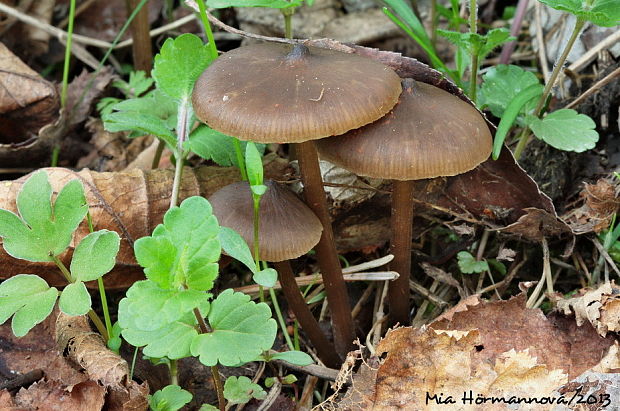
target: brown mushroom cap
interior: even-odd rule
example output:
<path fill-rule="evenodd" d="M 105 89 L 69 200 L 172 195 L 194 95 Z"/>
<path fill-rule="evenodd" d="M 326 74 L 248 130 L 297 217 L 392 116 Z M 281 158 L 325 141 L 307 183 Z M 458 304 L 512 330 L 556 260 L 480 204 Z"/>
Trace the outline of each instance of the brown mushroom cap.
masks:
<path fill-rule="evenodd" d="M 266 143 L 273 142 L 301 142 L 339 134 L 375 121 L 389 111 L 396 103 L 401 90 L 400 79 L 394 71 L 380 63 L 357 55 L 306 46 L 268 43 L 237 48 L 222 55 L 205 70 L 196 83 L 192 99 L 195 112 L 198 118 L 214 129 L 240 139 Z"/>
<path fill-rule="evenodd" d="M 322 139 L 314 142 L 322 158 L 357 174 L 377 178 L 400 180 L 412 180 L 461 174 L 474 168 L 489 157 L 492 147 L 492 137 L 486 122 L 476 109 L 452 94 L 431 85 L 407 79 L 403 81 L 403 92 L 398 103 L 390 113 L 374 123 L 339 136 Z"/>
<path fill-rule="evenodd" d="M 319 220 L 315 215 L 293 192 L 268 179 L 264 184 L 269 188 L 260 200 L 259 251 L 261 260 L 275 262 L 296 258 L 310 251 L 319 241 L 322 231 L 322 226 Z M 253 251 L 253 203 L 251 191 L 248 183 L 244 181 L 227 185 L 211 195 L 208 199 L 221 226 L 232 228 L 242 236 Z"/>

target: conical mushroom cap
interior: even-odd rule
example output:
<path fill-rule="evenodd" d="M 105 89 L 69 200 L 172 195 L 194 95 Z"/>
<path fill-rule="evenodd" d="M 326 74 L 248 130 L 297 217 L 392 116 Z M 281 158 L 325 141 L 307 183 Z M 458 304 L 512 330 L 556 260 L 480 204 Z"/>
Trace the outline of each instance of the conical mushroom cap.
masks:
<path fill-rule="evenodd" d="M 196 83 L 192 99 L 195 112 L 198 118 L 214 129 L 240 139 L 266 143 L 273 142 L 301 142 L 340 134 L 372 122 L 383 116 L 396 104 L 401 91 L 400 78 L 393 70 L 373 60 L 356 55 L 300 45 L 270 44 L 253 45 L 235 49 L 222 55 L 205 70 Z"/>
<path fill-rule="evenodd" d="M 403 90 L 399 102 L 390 113 L 374 123 L 339 136 L 322 139 L 314 142 L 322 158 L 357 174 L 377 178 L 400 180 L 412 180 L 456 175 L 469 171 L 488 158 L 492 148 L 492 136 L 484 119 L 476 109 L 452 94 L 431 85 L 407 79 L 403 81 Z"/>
<path fill-rule="evenodd" d="M 270 180 L 264 183 L 269 188 L 260 200 L 259 251 L 261 260 L 275 262 L 296 258 L 310 251 L 320 240 L 322 229 L 320 221 L 310 209 L 291 191 Z M 248 182 L 238 182 L 226 186 L 217 191 L 208 199 L 221 226 L 232 228 L 242 236 L 253 251 L 253 202 L 250 188 Z"/>

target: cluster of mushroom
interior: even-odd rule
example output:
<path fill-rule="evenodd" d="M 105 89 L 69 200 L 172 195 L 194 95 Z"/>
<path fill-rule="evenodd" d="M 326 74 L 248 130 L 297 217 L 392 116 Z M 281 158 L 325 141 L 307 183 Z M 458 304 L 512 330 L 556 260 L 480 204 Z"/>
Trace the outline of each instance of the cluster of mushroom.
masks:
<path fill-rule="evenodd" d="M 401 276 L 391 283 L 388 298 L 391 323 L 407 324 L 409 315 L 409 279 L 411 272 L 411 255 L 413 204 L 412 180 L 460 174 L 472 169 L 487 158 L 491 151 L 491 134 L 483 118 L 474 107 L 441 89 L 409 79 L 401 80 L 394 71 L 378 62 L 356 55 L 301 45 L 262 44 L 239 48 L 224 54 L 203 73 L 194 88 L 193 103 L 197 117 L 216 130 L 240 139 L 264 143 L 295 143 L 306 202 L 323 227 L 321 232 L 302 221 L 301 205 L 297 204 L 275 184 L 270 184 L 271 199 L 261 201 L 261 213 L 266 209 L 278 209 L 279 221 L 266 223 L 267 215 L 261 214 L 261 250 L 280 238 L 291 251 L 276 257 L 285 261 L 308 251 L 292 251 L 298 238 L 289 238 L 274 229 L 274 225 L 297 226 L 303 230 L 293 236 L 318 241 L 315 247 L 332 315 L 336 350 L 341 357 L 351 346 L 355 336 L 349 302 L 336 251 L 319 168 L 316 147 L 323 158 L 360 175 L 393 180 L 392 234 L 391 245 L 394 258 L 391 268 Z M 251 192 L 246 184 L 222 189 L 247 192 L 237 200 L 221 200 L 222 192 L 213 196 L 214 212 L 222 224 L 239 230 L 251 247 L 253 241 L 251 233 Z M 277 266 L 282 284 L 289 283 L 285 295 L 292 307 L 298 306 L 290 300 L 301 298 L 290 269 L 281 264 Z M 231 222 L 225 215 L 236 201 L 249 207 L 244 228 Z M 316 347 L 325 344 L 309 335 L 320 331 L 312 314 L 294 312 Z M 326 364 L 335 362 L 334 356 L 319 352 L 320 357 Z M 287 198 L 288 205 L 270 204 L 277 197 Z M 284 222 L 284 214 L 293 214 L 293 220 Z M 265 250 L 265 260 L 271 259 Z"/>

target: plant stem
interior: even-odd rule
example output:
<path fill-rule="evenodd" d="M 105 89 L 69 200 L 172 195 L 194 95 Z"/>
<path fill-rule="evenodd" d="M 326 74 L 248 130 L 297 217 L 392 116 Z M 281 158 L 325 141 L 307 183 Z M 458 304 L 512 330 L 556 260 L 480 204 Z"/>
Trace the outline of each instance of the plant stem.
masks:
<path fill-rule="evenodd" d="M 534 111 L 534 115 L 541 118 L 544 113 L 547 100 L 555 84 L 567 58 L 585 23 L 583 20 L 577 19 L 571 35 L 562 53 L 558 59 L 551 74 L 550 78 L 546 85 Z M 519 160 L 520 157 L 530 140 L 530 132 L 529 127 L 526 126 L 520 134 L 518 144 L 514 152 L 515 159 Z"/>
<path fill-rule="evenodd" d="M 284 18 L 284 30 L 285 38 L 290 39 L 292 39 L 292 17 L 294 13 L 294 7 L 287 7 L 289 8 L 282 9 L 281 12 Z"/>
<path fill-rule="evenodd" d="M 317 152 L 313 141 L 307 141 L 296 145 L 301 177 L 304 187 L 304 195 L 307 204 L 317 216 L 323 225 L 323 231 L 319 242 L 315 247 L 316 255 L 321 271 L 327 295 L 328 304 L 331 309 L 336 350 L 343 358 L 352 347 L 355 334 L 348 295 L 334 241 L 331 220 L 327 207 L 319 165 Z"/>
<path fill-rule="evenodd" d="M 135 347 L 134 354 L 133 354 L 131 366 L 129 376 L 129 380 L 132 380 L 133 378 L 133 377 L 137 356 L 139 349 L 138 347 Z"/>
<path fill-rule="evenodd" d="M 218 55 L 217 46 L 216 46 L 211 26 L 206 13 L 206 8 L 204 0 L 197 0 L 197 5 L 198 3 L 200 17 L 202 22 L 206 37 L 207 37 L 210 54 L 212 60 L 217 59 Z"/>
<path fill-rule="evenodd" d="M 275 262 L 274 265 L 278 273 L 280 283 L 285 297 L 297 320 L 317 351 L 319 357 L 324 364 L 331 368 L 339 368 L 342 361 L 338 356 L 333 346 L 329 341 L 321 329 L 316 319 L 310 310 L 303 297 L 295 280 L 295 276 L 292 269 L 290 262 L 288 260 L 280 262 Z"/>
<path fill-rule="evenodd" d="M 98 287 L 104 316 L 105 325 L 109 336 L 112 331 L 112 326 L 108 307 L 107 300 L 105 292 L 105 288 L 102 276 L 97 279 L 98 283 Z M 94 227 L 92 219 L 90 212 L 88 210 L 87 215 L 87 220 L 90 234 L 94 232 Z"/>
<path fill-rule="evenodd" d="M 149 23 L 148 8 L 141 7 L 131 25 L 131 32 L 133 40 L 132 47 L 132 51 L 134 66 L 134 70 L 144 70 L 148 76 L 151 72 L 153 61 L 152 43 L 149 31 Z M 127 13 L 128 15 L 139 6 L 139 0 L 126 0 Z"/>
<path fill-rule="evenodd" d="M 479 62 L 478 61 L 478 51 L 477 47 L 474 47 L 471 54 L 470 85 L 469 96 L 474 103 L 476 103 L 477 75 Z M 470 33 L 475 34 L 477 33 L 477 0 L 470 0 L 469 4 L 470 8 L 469 24 L 470 26 Z"/>
<path fill-rule="evenodd" d="M 390 242 L 391 246 L 391 252 L 394 256 L 394 260 L 390 264 L 391 269 L 399 274 L 399 278 L 389 283 L 388 297 L 389 309 L 389 324 L 394 326 L 397 322 L 403 325 L 409 324 L 409 301 L 410 289 L 409 282 L 411 271 L 411 252 L 413 209 L 412 199 L 413 195 L 413 181 L 400 181 L 394 180 L 392 196 L 392 214 L 391 218 L 392 234 Z"/>
<path fill-rule="evenodd" d="M 260 251 L 259 237 L 260 221 L 260 197 L 252 193 L 253 203 L 253 253 L 255 264 L 256 270 L 260 272 Z M 265 302 L 264 290 L 262 285 L 259 284 L 259 296 L 260 302 Z"/>
<path fill-rule="evenodd" d="M 178 376 L 178 361 L 174 359 L 170 359 L 169 367 L 170 379 L 170 384 L 173 385 L 179 385 Z"/>
<path fill-rule="evenodd" d="M 160 164 L 162 154 L 165 147 L 165 143 L 163 140 L 159 140 L 158 143 L 154 157 L 151 165 L 151 169 L 157 169 L 159 166 L 159 162 Z"/>
<path fill-rule="evenodd" d="M 225 399 L 223 393 L 223 387 L 219 372 L 217 364 L 210 367 L 211 372 L 214 386 L 216 390 L 218 401 L 218 406 L 221 411 L 225 411 L 226 406 L 225 403 Z M 198 323 L 201 333 L 208 333 L 212 332 L 210 327 L 204 319 L 198 308 L 194 308 L 193 312 Z"/>
<path fill-rule="evenodd" d="M 191 110 L 189 101 L 182 101 L 179 107 L 177 126 L 177 148 L 175 153 L 176 163 L 171 197 L 170 208 L 174 207 L 178 204 L 180 188 L 182 180 L 182 174 L 184 162 L 183 143 L 185 142 L 187 133 L 187 126 L 188 120 L 192 115 L 188 112 Z"/>
<path fill-rule="evenodd" d="M 239 171 L 240 169 L 241 178 L 244 182 L 248 180 L 247 173 L 245 165 L 245 161 L 241 147 L 240 141 L 236 138 L 233 137 L 232 139 L 238 165 Z"/>
<path fill-rule="evenodd" d="M 437 35 L 436 31 L 437 29 L 437 0 L 431 0 L 430 14 L 431 24 L 431 45 L 434 49 L 436 47 L 436 43 Z"/>
<path fill-rule="evenodd" d="M 68 22 L 67 33 L 67 38 L 65 52 L 63 72 L 61 95 L 60 97 L 61 103 L 61 108 L 66 108 L 66 104 L 68 84 L 68 80 L 70 61 L 71 57 L 72 37 L 74 24 L 75 14 L 76 0 L 70 0 L 69 18 Z"/>
<path fill-rule="evenodd" d="M 275 313 L 287 344 L 290 350 L 295 350 L 294 344 L 293 344 L 287 331 L 286 324 L 283 317 L 279 304 L 277 300 L 277 297 L 273 289 L 273 288 L 269 287 L 269 294 L 273 304 Z"/>
<path fill-rule="evenodd" d="M 544 89 L 542 94 L 534 111 L 534 114 L 540 118 L 544 113 L 544 107 L 554 85 L 574 44 L 580 33 L 585 23 L 583 20 L 577 19 L 572 33 L 561 55 L 556 62 L 550 78 Z"/>

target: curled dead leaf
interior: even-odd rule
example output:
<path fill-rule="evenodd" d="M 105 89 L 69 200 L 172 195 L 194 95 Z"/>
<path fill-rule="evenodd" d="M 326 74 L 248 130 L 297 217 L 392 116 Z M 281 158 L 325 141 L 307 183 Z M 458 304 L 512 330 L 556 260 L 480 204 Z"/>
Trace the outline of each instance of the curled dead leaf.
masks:
<path fill-rule="evenodd" d="M 578 327 L 587 321 L 594 327 L 601 336 L 606 336 L 608 332 L 620 332 L 620 287 L 613 283 L 604 283 L 596 289 L 590 290 L 581 290 L 578 294 L 566 299 L 555 299 L 557 309 L 567 315 L 574 314 Z"/>

